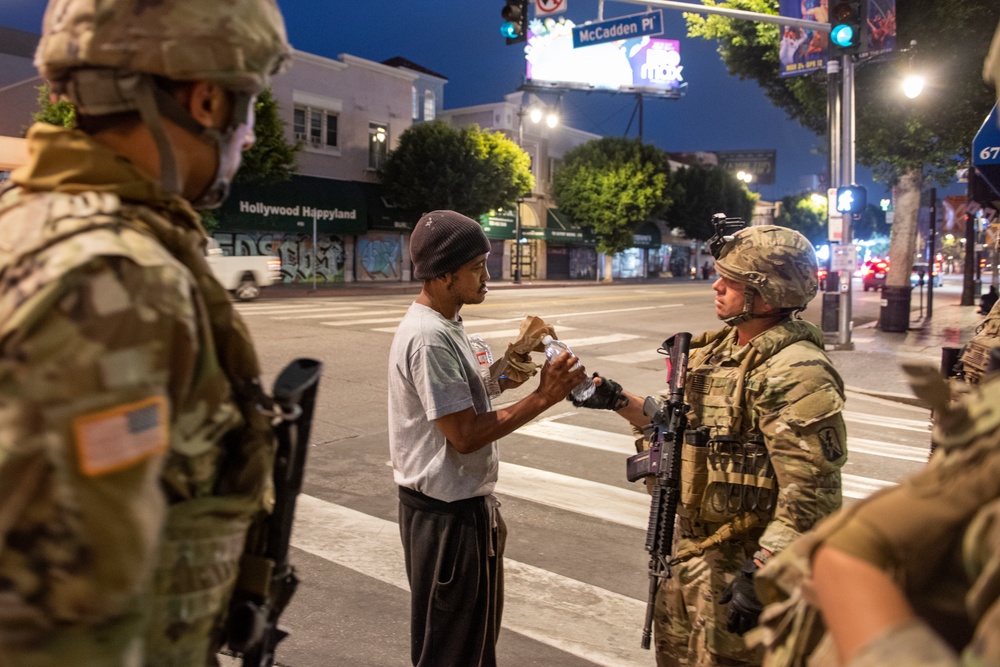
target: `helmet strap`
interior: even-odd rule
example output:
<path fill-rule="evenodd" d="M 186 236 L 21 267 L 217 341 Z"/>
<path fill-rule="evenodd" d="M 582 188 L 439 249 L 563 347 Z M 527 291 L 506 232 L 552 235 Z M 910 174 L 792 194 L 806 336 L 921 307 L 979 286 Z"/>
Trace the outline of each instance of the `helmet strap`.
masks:
<path fill-rule="evenodd" d="M 744 285 L 744 305 L 742 311 L 736 315 L 722 320 L 729 326 L 736 326 L 752 319 L 759 317 L 764 317 L 767 315 L 757 315 L 753 313 L 753 302 L 757 292 L 753 288 L 748 285 Z"/>

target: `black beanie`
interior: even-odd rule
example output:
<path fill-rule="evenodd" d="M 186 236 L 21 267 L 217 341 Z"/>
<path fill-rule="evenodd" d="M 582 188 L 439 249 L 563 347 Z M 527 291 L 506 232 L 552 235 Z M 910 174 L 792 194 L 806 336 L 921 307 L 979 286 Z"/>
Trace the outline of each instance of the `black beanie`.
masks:
<path fill-rule="evenodd" d="M 413 277 L 418 280 L 426 280 L 436 278 L 456 270 L 476 257 L 490 251 L 490 245 L 480 224 L 465 216 L 454 211 L 446 210 L 438 210 L 424 214 L 420 219 L 410 237 L 410 254 L 413 267 Z"/>

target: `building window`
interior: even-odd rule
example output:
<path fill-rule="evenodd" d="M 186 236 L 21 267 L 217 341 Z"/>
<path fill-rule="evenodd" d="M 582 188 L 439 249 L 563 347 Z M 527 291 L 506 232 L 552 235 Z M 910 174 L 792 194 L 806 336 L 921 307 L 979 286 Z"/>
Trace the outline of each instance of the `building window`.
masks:
<path fill-rule="evenodd" d="M 388 148 L 388 131 L 385 125 L 378 123 L 369 123 L 369 169 L 379 169 L 384 163 L 387 156 Z"/>
<path fill-rule="evenodd" d="M 424 94 L 424 121 L 431 121 L 435 119 L 436 115 L 436 98 L 434 92 L 430 90 L 426 90 Z"/>
<path fill-rule="evenodd" d="M 419 120 L 419 99 L 418 92 L 416 86 L 411 86 L 411 103 L 412 109 L 411 111 L 413 120 Z"/>
<path fill-rule="evenodd" d="M 330 111 L 306 106 L 296 105 L 294 109 L 293 120 L 293 127 L 295 139 L 304 143 L 308 146 L 319 148 L 337 148 L 338 144 L 337 130 L 338 126 L 338 116 Z"/>

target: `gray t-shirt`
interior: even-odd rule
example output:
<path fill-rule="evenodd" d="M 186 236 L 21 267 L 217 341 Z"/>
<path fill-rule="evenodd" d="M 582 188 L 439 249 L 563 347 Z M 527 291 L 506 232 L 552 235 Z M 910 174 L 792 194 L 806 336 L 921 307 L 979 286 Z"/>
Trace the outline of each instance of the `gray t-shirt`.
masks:
<path fill-rule="evenodd" d="M 395 483 L 434 498 L 450 502 L 493 493 L 498 473 L 498 447 L 495 441 L 472 453 L 460 454 L 432 421 L 440 417 L 474 407 L 478 415 L 490 412 L 491 405 L 473 353 L 461 322 L 448 320 L 436 311 L 414 302 L 398 327 L 389 353 L 388 384 L 389 444 Z"/>

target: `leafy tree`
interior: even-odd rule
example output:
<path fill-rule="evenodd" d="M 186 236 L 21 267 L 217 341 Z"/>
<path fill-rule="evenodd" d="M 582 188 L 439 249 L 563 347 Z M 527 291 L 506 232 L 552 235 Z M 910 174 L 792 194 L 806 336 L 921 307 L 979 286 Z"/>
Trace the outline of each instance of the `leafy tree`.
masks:
<path fill-rule="evenodd" d="M 856 148 L 858 162 L 872 168 L 877 179 L 894 187 L 895 220 L 892 228 L 891 257 L 914 257 L 920 191 L 926 181 L 946 184 L 962 161 L 968 159 L 973 136 L 995 100 L 979 75 L 995 25 L 995 0 L 909 0 L 897 3 L 897 45 L 907 45 L 916 40 L 916 48 L 906 55 L 886 56 L 859 64 L 855 72 L 856 124 Z M 778 60 L 779 26 L 717 16 L 686 15 L 690 35 L 717 41 L 719 53 L 732 74 L 757 81 L 772 102 L 806 127 L 820 133 L 825 126 L 826 72 L 780 79 Z M 930 72 L 932 84 L 918 100 L 907 100 L 898 93 L 900 79 L 908 67 Z M 777 15 L 779 0 L 734 0 L 720 4 L 706 0 L 705 5 L 718 5 Z M 908 285 L 912 260 L 894 262 L 887 279 L 887 285 L 901 288 Z"/>
<path fill-rule="evenodd" d="M 302 145 L 300 141 L 290 145 L 285 138 L 286 122 L 280 117 L 278 105 L 270 89 L 265 89 L 258 95 L 255 106 L 255 142 L 252 148 L 243 154 L 241 165 L 234 181 L 240 183 L 274 184 L 288 181 L 297 168 L 296 159 Z"/>
<path fill-rule="evenodd" d="M 799 231 L 814 245 L 826 244 L 828 240 L 827 209 L 826 200 L 814 200 L 812 192 L 782 198 L 780 212 L 775 218 L 775 223 Z"/>
<path fill-rule="evenodd" d="M 69 101 L 56 98 L 48 83 L 37 87 L 37 108 L 32 117 L 32 121 L 70 128 L 75 126 L 75 109 Z"/>
<path fill-rule="evenodd" d="M 678 170 L 672 178 L 677 188 L 677 195 L 667 212 L 666 218 L 672 226 L 681 228 L 688 238 L 703 241 L 707 240 L 715 233 L 710 220 L 715 214 L 721 212 L 730 217 L 741 217 L 749 223 L 758 195 L 749 192 L 744 185 L 731 173 L 721 169 L 699 165 L 692 165 Z"/>
<path fill-rule="evenodd" d="M 640 140 L 606 137 L 580 145 L 566 154 L 562 164 L 553 176 L 552 193 L 559 208 L 584 227 L 592 230 L 597 238 L 597 250 L 606 254 L 605 280 L 610 282 L 612 255 L 632 246 L 635 225 L 665 211 L 673 199 L 673 189 L 667 184 L 670 171 L 667 153 L 653 146 L 644 144 Z"/>
<path fill-rule="evenodd" d="M 459 129 L 452 128 L 439 120 L 411 127 L 403 132 L 396 149 L 390 152 L 379 173 L 388 199 L 415 219 L 426 211 L 440 209 L 456 210 L 474 219 L 494 209 L 511 209 L 518 198 L 530 192 L 535 187 L 528 154 L 502 133 L 481 130 L 476 124 Z"/>

